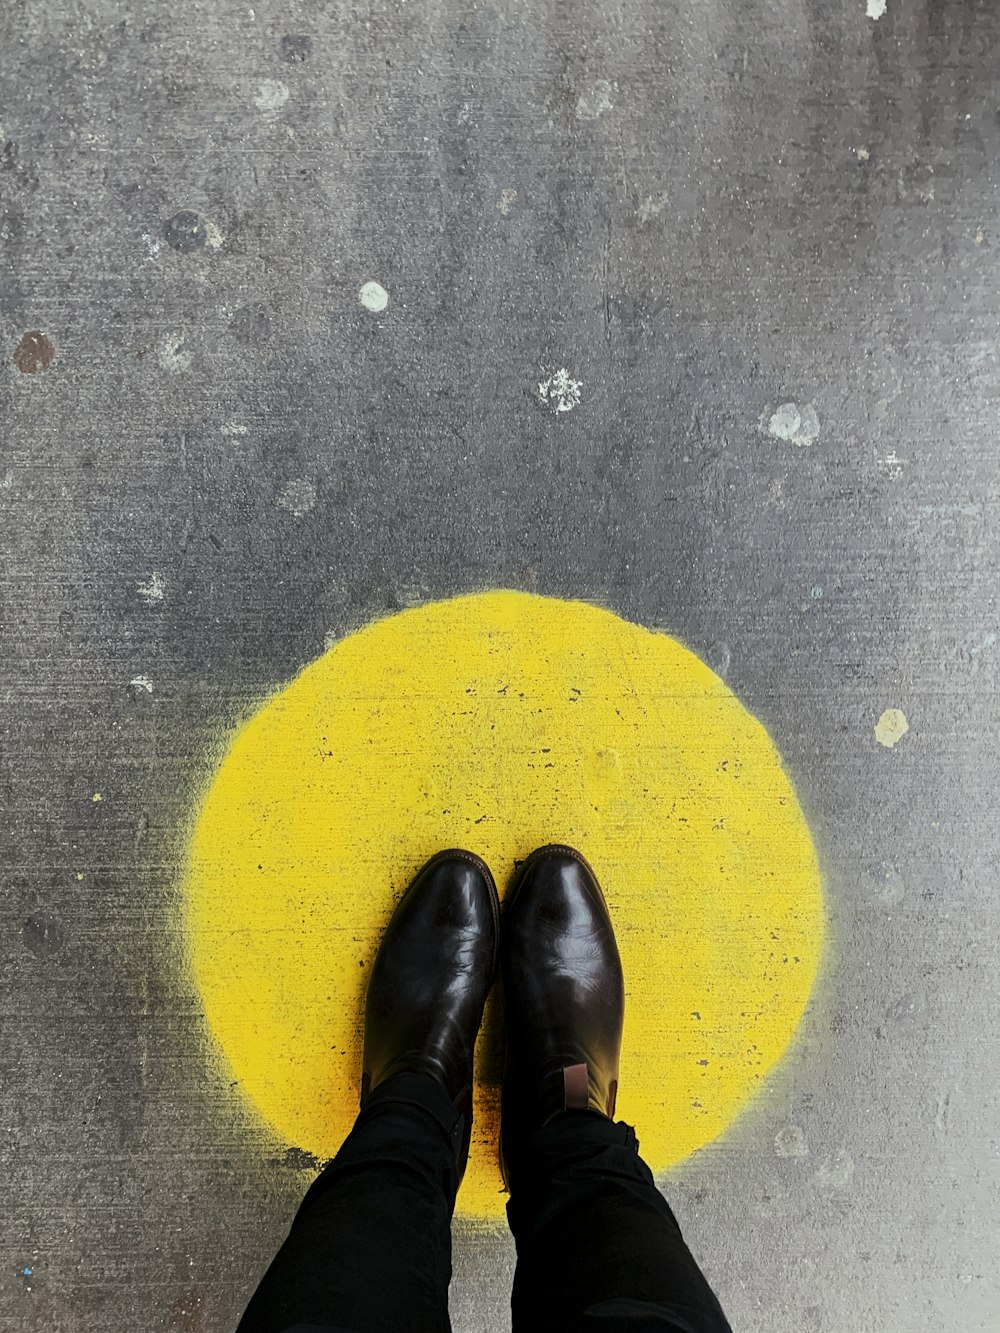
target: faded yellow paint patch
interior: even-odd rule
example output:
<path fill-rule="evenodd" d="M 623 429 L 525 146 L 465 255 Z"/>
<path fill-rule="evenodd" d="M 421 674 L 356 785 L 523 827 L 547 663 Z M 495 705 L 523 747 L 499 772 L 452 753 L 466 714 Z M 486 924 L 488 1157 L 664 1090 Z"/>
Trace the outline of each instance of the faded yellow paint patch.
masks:
<path fill-rule="evenodd" d="M 875 737 L 880 744 L 887 748 L 893 748 L 909 730 L 908 720 L 902 710 L 895 708 L 889 708 L 884 710 L 874 728 Z"/>
<path fill-rule="evenodd" d="M 588 605 L 507 591 L 436 602 L 380 621 L 337 643 L 266 704 L 236 736 L 203 802 L 191 845 L 186 914 L 191 962 L 208 1023 L 242 1089 L 281 1138 L 324 1158 L 335 1153 L 356 1115 L 367 972 L 393 905 L 423 860 L 446 846 L 464 846 L 487 858 L 503 892 L 517 860 L 545 841 L 565 841 L 584 851 L 604 883 L 623 957 L 628 999 L 618 1114 L 637 1127 L 644 1155 L 655 1171 L 682 1159 L 723 1132 L 789 1044 L 808 1000 L 823 946 L 824 912 L 816 857 L 800 808 L 769 736 L 714 673 L 679 643 Z M 496 1154 L 501 1031 L 493 1010 L 480 1039 L 474 1147 L 458 1207 L 468 1215 L 496 1217 L 504 1205 Z"/>

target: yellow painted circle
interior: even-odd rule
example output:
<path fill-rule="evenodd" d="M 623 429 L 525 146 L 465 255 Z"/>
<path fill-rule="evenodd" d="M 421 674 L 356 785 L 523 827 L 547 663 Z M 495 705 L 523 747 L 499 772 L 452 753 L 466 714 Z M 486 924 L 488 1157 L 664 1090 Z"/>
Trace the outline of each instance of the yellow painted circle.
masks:
<path fill-rule="evenodd" d="M 334 1155 L 357 1113 L 365 988 L 370 963 L 396 900 L 425 858 L 447 846 L 465 846 L 488 860 L 503 895 L 516 861 L 546 841 L 568 842 L 586 854 L 602 881 L 616 924 L 628 991 L 618 1115 L 636 1126 L 644 1156 L 655 1171 L 682 1159 L 723 1132 L 789 1044 L 811 992 L 824 938 L 824 908 L 815 851 L 792 788 L 768 734 L 713 672 L 679 643 L 592 606 L 512 592 L 492 592 L 421 606 L 375 623 L 336 644 L 265 705 L 234 739 L 201 806 L 191 846 L 186 919 L 192 966 L 209 1024 L 238 1084 L 281 1139 L 324 1158 Z M 500 1015 L 493 1010 L 480 1040 L 474 1145 L 458 1209 L 479 1218 L 500 1215 L 505 1201 L 496 1160 Z"/>

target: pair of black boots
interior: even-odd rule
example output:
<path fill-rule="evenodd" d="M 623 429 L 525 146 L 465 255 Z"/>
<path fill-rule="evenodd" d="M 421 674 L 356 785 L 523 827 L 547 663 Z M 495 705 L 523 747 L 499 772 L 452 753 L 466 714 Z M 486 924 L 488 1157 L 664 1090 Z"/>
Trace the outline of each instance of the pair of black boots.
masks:
<path fill-rule="evenodd" d="M 471 1135 L 474 1048 L 489 992 L 500 964 L 505 988 L 507 1053 L 502 1093 L 500 1157 L 507 1188 L 517 1176 L 522 1144 L 557 1113 L 576 1110 L 614 1117 L 624 1006 L 622 967 L 607 906 L 595 874 L 578 851 L 554 844 L 535 851 L 522 866 L 506 902 L 502 930 L 498 895 L 492 873 L 481 859 L 463 850 L 442 851 L 424 866 L 404 894 L 389 923 L 373 965 L 367 994 L 361 1107 L 379 1084 L 399 1073 L 425 1073 L 442 1082 L 465 1123 L 458 1155 L 459 1179 L 466 1166 Z"/>

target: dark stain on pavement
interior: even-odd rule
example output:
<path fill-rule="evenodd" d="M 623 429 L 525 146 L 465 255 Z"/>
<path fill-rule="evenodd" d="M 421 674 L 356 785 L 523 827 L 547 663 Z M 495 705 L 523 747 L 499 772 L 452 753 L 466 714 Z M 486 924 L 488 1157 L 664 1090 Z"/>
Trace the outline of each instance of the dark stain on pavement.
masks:
<path fill-rule="evenodd" d="M 46 368 L 54 358 L 55 348 L 49 338 L 39 331 L 35 330 L 24 334 L 14 353 L 14 362 L 18 370 L 26 374 L 34 374 Z"/>

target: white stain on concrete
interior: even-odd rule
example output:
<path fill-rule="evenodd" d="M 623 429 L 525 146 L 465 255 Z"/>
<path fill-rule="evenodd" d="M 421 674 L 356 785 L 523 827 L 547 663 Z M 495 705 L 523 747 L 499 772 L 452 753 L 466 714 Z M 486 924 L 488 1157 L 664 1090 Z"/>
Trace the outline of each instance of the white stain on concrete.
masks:
<path fill-rule="evenodd" d="M 566 368 L 562 368 L 538 384 L 538 389 L 541 400 L 555 413 L 569 412 L 579 405 L 581 398 L 582 382 L 573 380 Z"/>
<path fill-rule="evenodd" d="M 153 694 L 153 684 L 150 678 L 144 675 L 137 675 L 130 680 L 129 685 L 135 689 L 144 691 L 149 694 Z"/>
<path fill-rule="evenodd" d="M 777 407 L 768 420 L 767 430 L 772 437 L 802 447 L 808 447 L 814 444 L 819 437 L 820 431 L 820 423 L 815 407 L 810 403 L 801 406 L 794 402 L 786 402 Z"/>
<path fill-rule="evenodd" d="M 584 120 L 596 120 L 605 112 L 613 109 L 611 94 L 615 86 L 605 79 L 598 79 L 587 89 L 580 93 L 577 102 L 575 112 L 577 119 Z"/>
<path fill-rule="evenodd" d="M 220 427 L 220 433 L 229 438 L 239 438 L 247 435 L 249 431 L 249 427 L 245 424 L 234 420 L 222 424 Z"/>
<path fill-rule="evenodd" d="M 7 469 L 0 481 L 0 489 L 5 490 L 9 490 L 12 488 L 14 480 L 14 474 L 11 469 Z"/>
<path fill-rule="evenodd" d="M 962 502 L 955 504 L 918 505 L 915 510 L 919 517 L 980 517 L 982 513 L 982 505 L 977 502 Z"/>
<path fill-rule="evenodd" d="M 359 299 L 362 305 L 371 312 L 377 313 L 386 309 L 389 299 L 386 289 L 378 281 L 370 280 L 363 284 L 358 293 Z"/>
<path fill-rule="evenodd" d="M 664 191 L 656 195 L 649 195 L 641 203 L 637 211 L 640 222 L 644 225 L 660 215 L 667 206 L 669 199 L 668 193 Z"/>
<path fill-rule="evenodd" d="M 217 250 L 221 248 L 224 243 L 224 236 L 217 224 L 207 218 L 205 221 L 206 239 L 207 245 L 211 248 Z"/>
<path fill-rule="evenodd" d="M 509 216 L 512 210 L 517 197 L 517 190 L 512 188 L 506 188 L 501 191 L 500 198 L 496 206 L 498 211 L 504 216 Z"/>
<path fill-rule="evenodd" d="M 193 358 L 193 352 L 184 346 L 184 335 L 173 334 L 162 339 L 158 346 L 158 358 L 162 367 L 172 373 L 183 373 L 190 369 Z"/>
<path fill-rule="evenodd" d="M 875 737 L 880 744 L 887 748 L 893 748 L 909 730 L 909 724 L 903 711 L 897 708 L 889 708 L 884 710 L 874 728 Z"/>
<path fill-rule="evenodd" d="M 872 895 L 879 904 L 887 907 L 896 906 L 906 897 L 906 884 L 896 865 L 891 862 L 882 862 L 872 876 L 871 887 Z"/>
<path fill-rule="evenodd" d="M 273 114 L 280 110 L 289 100 L 290 92 L 288 86 L 280 80 L 266 79 L 261 82 L 257 95 L 254 99 L 254 105 L 263 112 Z"/>
<path fill-rule="evenodd" d="M 832 1191 L 845 1189 L 851 1184 L 855 1173 L 855 1165 L 852 1158 L 843 1148 L 825 1158 L 812 1177 L 814 1183 L 819 1189 Z"/>
<path fill-rule="evenodd" d="M 146 580 L 141 581 L 136 585 L 138 593 L 148 605 L 154 605 L 164 601 L 165 586 L 162 576 L 154 570 Z"/>
<path fill-rule="evenodd" d="M 154 262 L 158 257 L 162 248 L 162 241 L 149 233 L 143 233 L 142 239 L 147 249 L 146 262 Z"/>
<path fill-rule="evenodd" d="M 969 650 L 970 656 L 976 656 L 983 652 L 991 649 L 995 647 L 997 643 L 998 637 L 996 632 L 987 631 L 978 642 L 970 646 Z"/>
<path fill-rule="evenodd" d="M 302 517 L 314 508 L 317 496 L 315 485 L 306 479 L 300 478 L 292 480 L 285 485 L 278 499 L 278 505 L 296 517 Z"/>
<path fill-rule="evenodd" d="M 886 13 L 887 7 L 887 0 L 867 0 L 867 16 L 873 20 L 878 20 Z"/>
<path fill-rule="evenodd" d="M 799 1125 L 789 1124 L 779 1130 L 774 1139 L 774 1152 L 777 1157 L 789 1159 L 802 1159 L 808 1157 L 809 1149 L 804 1131 Z"/>
<path fill-rule="evenodd" d="M 895 480 L 901 478 L 907 460 L 899 456 L 892 450 L 889 454 L 877 460 L 880 471 L 888 478 Z"/>

